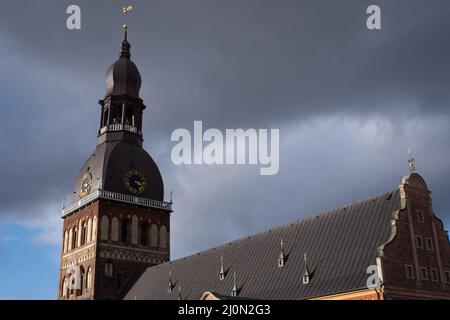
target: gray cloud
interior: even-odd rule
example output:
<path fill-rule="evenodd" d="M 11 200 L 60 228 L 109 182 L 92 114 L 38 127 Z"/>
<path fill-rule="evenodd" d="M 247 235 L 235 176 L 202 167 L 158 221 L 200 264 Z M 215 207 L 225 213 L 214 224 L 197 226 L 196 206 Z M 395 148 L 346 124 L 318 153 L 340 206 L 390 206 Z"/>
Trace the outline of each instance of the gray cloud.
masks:
<path fill-rule="evenodd" d="M 450 204 L 445 194 L 450 176 L 447 163 L 449 124 L 450 47 L 445 32 L 450 29 L 448 1 L 435 0 L 432 7 L 427 1 L 379 1 L 383 10 L 383 30 L 370 33 L 365 27 L 365 8 L 373 1 L 257 1 L 165 0 L 161 1 L 135 1 L 135 10 L 130 19 L 130 39 L 133 59 L 139 67 L 143 78 L 142 96 L 148 108 L 145 114 L 145 147 L 153 155 L 161 169 L 167 190 L 174 189 L 176 199 L 172 230 L 174 254 L 178 256 L 272 226 L 290 221 L 395 187 L 406 168 L 406 149 L 410 144 L 416 149 L 419 168 L 433 191 L 437 213 L 448 221 Z M 2 51 L 0 83 L 0 135 L 0 175 L 5 183 L 0 184 L 0 213 L 27 219 L 32 226 L 40 227 L 35 218 L 44 217 L 43 224 L 54 219 L 49 210 L 55 210 L 72 188 L 73 181 L 84 161 L 95 146 L 99 113 L 97 102 L 105 94 L 104 75 L 108 66 L 116 59 L 122 35 L 120 5 L 109 1 L 77 1 L 82 10 L 82 31 L 65 30 L 65 9 L 72 1 L 41 1 L 39 6 L 26 0 L 4 4 L 0 16 L 0 47 Z M 277 127 L 281 129 L 282 144 L 280 174 L 274 177 L 259 177 L 257 168 L 177 167 L 170 162 L 170 134 L 176 127 L 192 128 L 193 120 L 203 120 L 206 127 L 227 128 L 246 127 Z M 185 228 L 189 221 L 203 221 Z M 57 229 L 58 222 L 49 225 Z"/>

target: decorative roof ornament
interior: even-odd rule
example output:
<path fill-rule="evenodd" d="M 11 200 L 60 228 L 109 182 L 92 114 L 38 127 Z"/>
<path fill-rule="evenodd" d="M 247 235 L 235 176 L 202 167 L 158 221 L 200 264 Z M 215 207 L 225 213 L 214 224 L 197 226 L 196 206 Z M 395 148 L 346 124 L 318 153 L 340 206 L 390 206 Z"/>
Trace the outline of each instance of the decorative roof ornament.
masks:
<path fill-rule="evenodd" d="M 303 276 L 303 284 L 308 284 L 310 281 L 310 272 L 308 268 L 307 259 L 308 261 L 307 255 L 305 252 L 304 257 L 304 271 L 305 269 Z"/>
<path fill-rule="evenodd" d="M 172 292 L 173 287 L 173 283 L 171 277 L 172 273 L 173 272 L 169 271 L 169 276 L 168 291 L 169 293 Z"/>
<path fill-rule="evenodd" d="M 171 189 L 170 194 L 170 204 L 173 204 L 173 192 Z"/>
<path fill-rule="evenodd" d="M 220 281 L 224 280 L 225 276 L 225 272 L 223 260 L 223 256 L 221 256 L 221 262 L 219 274 L 219 280 L 222 280 Z"/>
<path fill-rule="evenodd" d="M 133 6 L 131 5 L 126 6 L 128 7 L 124 7 L 122 8 L 122 12 L 124 15 L 124 19 L 125 21 L 123 25 L 123 29 L 125 29 L 125 31 L 128 29 L 127 18 L 128 13 L 132 11 L 133 10 Z"/>
<path fill-rule="evenodd" d="M 278 267 L 283 267 L 285 262 L 284 244 L 283 239 L 282 238 L 280 242 L 280 251 L 278 257 Z"/>
<path fill-rule="evenodd" d="M 133 7 L 130 5 L 126 7 L 123 7 L 122 10 L 123 15 L 124 13 L 124 18 L 125 22 L 123 25 L 123 29 L 125 30 L 124 39 L 122 43 L 122 48 L 121 52 L 120 57 L 123 57 L 130 58 L 131 54 L 130 53 L 130 45 L 127 40 L 127 34 L 128 26 L 127 19 L 128 13 L 132 11 Z"/>
<path fill-rule="evenodd" d="M 182 300 L 181 291 L 181 284 L 178 288 L 178 300 Z"/>
<path fill-rule="evenodd" d="M 234 272 L 233 277 L 233 284 L 232 293 L 232 297 L 237 297 L 238 295 L 238 291 L 236 281 L 236 272 Z"/>
<path fill-rule="evenodd" d="M 415 164 L 415 160 L 412 156 L 412 148 L 410 147 L 408 148 L 409 158 L 408 162 L 409 166 L 409 173 L 411 174 L 415 172 L 416 171 Z"/>

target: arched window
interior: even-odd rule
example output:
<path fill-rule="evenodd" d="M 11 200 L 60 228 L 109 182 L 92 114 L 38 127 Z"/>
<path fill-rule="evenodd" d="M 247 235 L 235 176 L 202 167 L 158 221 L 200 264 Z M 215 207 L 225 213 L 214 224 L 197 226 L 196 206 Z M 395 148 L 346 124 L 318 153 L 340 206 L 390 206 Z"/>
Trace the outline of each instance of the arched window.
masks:
<path fill-rule="evenodd" d="M 87 243 L 90 243 L 92 240 L 92 219 L 90 218 L 88 219 L 87 228 Z"/>
<path fill-rule="evenodd" d="M 106 216 L 102 216 L 101 221 L 100 239 L 103 240 L 108 240 L 109 238 L 109 218 Z"/>
<path fill-rule="evenodd" d="M 134 244 L 138 244 L 138 223 L 139 223 L 138 219 L 136 215 L 133 215 L 132 218 L 132 232 L 131 243 Z"/>
<path fill-rule="evenodd" d="M 148 225 L 144 220 L 141 224 L 140 229 L 140 245 L 145 246 L 149 245 L 148 244 Z"/>
<path fill-rule="evenodd" d="M 113 263 L 110 261 L 109 261 L 105 263 L 104 270 L 104 275 L 107 277 L 112 277 L 113 275 Z"/>
<path fill-rule="evenodd" d="M 92 228 L 92 241 L 95 241 L 97 238 L 97 216 L 95 216 L 93 217 Z"/>
<path fill-rule="evenodd" d="M 158 245 L 158 232 L 157 225 L 155 224 L 151 224 L 150 231 L 150 246 L 153 247 L 157 247 Z"/>
<path fill-rule="evenodd" d="M 112 219 L 111 226 L 111 240 L 114 241 L 119 241 L 119 220 L 117 217 L 113 217 Z"/>
<path fill-rule="evenodd" d="M 85 245 L 87 242 L 87 223 L 85 222 L 82 223 L 81 236 L 81 240 L 80 242 L 81 246 Z"/>
<path fill-rule="evenodd" d="M 86 279 L 85 279 L 86 277 L 84 268 L 81 265 L 80 267 L 80 287 L 76 290 L 76 294 L 77 296 L 81 296 L 82 295 L 85 288 L 85 283 Z"/>
<path fill-rule="evenodd" d="M 69 234 L 67 248 L 68 248 L 67 251 L 69 251 L 73 249 L 73 228 L 70 228 L 69 230 Z"/>
<path fill-rule="evenodd" d="M 167 228 L 163 225 L 160 229 L 160 247 L 164 249 L 168 248 L 167 247 L 168 241 L 167 231 Z"/>
<path fill-rule="evenodd" d="M 63 298 L 67 298 L 67 279 L 65 276 L 62 281 L 61 296 Z"/>
<path fill-rule="evenodd" d="M 74 249 L 77 247 L 77 236 L 78 232 L 77 227 L 73 227 L 72 230 L 73 228 L 73 234 L 71 248 Z"/>
<path fill-rule="evenodd" d="M 91 267 L 89 267 L 87 273 L 86 289 L 88 289 L 88 290 L 92 288 L 92 271 Z"/>
<path fill-rule="evenodd" d="M 82 223 L 81 219 L 78 223 L 78 232 L 77 237 L 78 235 L 77 243 L 77 247 L 81 247 L 82 243 Z"/>
<path fill-rule="evenodd" d="M 129 220 L 126 218 L 125 218 L 121 220 L 121 242 L 127 243 L 128 242 L 129 234 Z"/>
<path fill-rule="evenodd" d="M 66 253 L 68 250 L 68 231 L 66 230 L 64 234 L 63 252 Z"/>

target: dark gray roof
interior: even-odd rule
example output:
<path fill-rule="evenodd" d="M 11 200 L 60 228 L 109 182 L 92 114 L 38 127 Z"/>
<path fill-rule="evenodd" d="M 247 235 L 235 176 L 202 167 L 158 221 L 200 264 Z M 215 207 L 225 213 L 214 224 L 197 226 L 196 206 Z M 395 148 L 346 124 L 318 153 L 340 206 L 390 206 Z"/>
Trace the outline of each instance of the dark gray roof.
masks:
<path fill-rule="evenodd" d="M 137 67 L 130 59 L 130 45 L 126 39 L 122 43 L 122 50 L 119 59 L 109 67 L 106 76 L 107 96 L 122 95 L 129 95 L 133 97 L 139 98 L 139 93 L 141 86 L 141 76 Z"/>
<path fill-rule="evenodd" d="M 127 294 L 124 299 L 177 299 L 180 285 L 182 299 L 199 299 L 204 292 L 211 291 L 224 296 L 230 296 L 233 285 L 233 273 L 236 272 L 236 280 L 240 297 L 258 299 L 300 299 L 365 288 L 368 275 L 367 266 L 376 264 L 377 248 L 389 239 L 390 231 L 390 224 L 392 213 L 400 208 L 399 190 L 390 192 L 336 209 L 319 215 L 276 228 L 254 235 L 174 261 L 148 268 Z M 278 267 L 277 262 L 281 238 L 284 242 L 284 249 L 287 259 L 284 267 Z M 309 284 L 303 284 L 302 278 L 304 271 L 304 253 L 307 254 L 309 270 L 312 276 Z M 219 274 L 221 257 L 222 255 L 227 275 L 223 281 L 219 281 Z M 169 277 L 169 270 L 174 287 L 172 292 L 168 293 Z"/>
<path fill-rule="evenodd" d="M 152 158 L 143 148 L 136 144 L 123 141 L 114 141 L 110 142 L 105 142 L 97 146 L 96 149 L 85 163 L 81 169 L 78 177 L 76 178 L 73 195 L 73 203 L 80 199 L 79 193 L 82 179 L 87 172 L 91 173 L 93 182 L 92 189 L 99 189 L 125 194 L 131 194 L 126 189 L 124 183 L 124 177 L 130 169 L 135 169 L 140 171 L 145 177 L 148 185 L 145 191 L 139 195 L 141 197 L 163 201 L 164 191 L 163 181 L 159 170 L 156 164 Z"/>

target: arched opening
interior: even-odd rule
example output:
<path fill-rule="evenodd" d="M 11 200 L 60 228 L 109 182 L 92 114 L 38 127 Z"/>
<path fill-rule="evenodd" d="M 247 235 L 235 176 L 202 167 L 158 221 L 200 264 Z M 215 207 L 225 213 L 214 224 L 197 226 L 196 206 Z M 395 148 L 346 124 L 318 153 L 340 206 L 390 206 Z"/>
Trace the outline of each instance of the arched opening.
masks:
<path fill-rule="evenodd" d="M 81 246 L 85 245 L 87 242 L 87 223 L 85 222 L 84 221 L 82 225 L 81 236 Z"/>
<path fill-rule="evenodd" d="M 111 240 L 114 241 L 119 241 L 119 220 L 117 217 L 113 217 L 112 219 L 111 226 Z"/>
<path fill-rule="evenodd" d="M 109 218 L 106 216 L 102 216 L 101 221 L 100 239 L 103 240 L 108 240 L 109 238 Z"/>
<path fill-rule="evenodd" d="M 133 108 L 129 107 L 126 109 L 125 124 L 133 126 L 135 126 L 135 119 L 134 112 Z"/>
<path fill-rule="evenodd" d="M 123 218 L 121 222 L 121 242 L 127 243 L 128 242 L 129 234 L 129 219 L 127 218 Z"/>
<path fill-rule="evenodd" d="M 113 106 L 112 113 L 112 124 L 120 124 L 121 122 L 121 108 L 118 106 Z"/>
<path fill-rule="evenodd" d="M 138 216 L 134 215 L 132 217 L 132 230 L 131 243 L 134 244 L 138 244 L 138 226 L 139 222 L 137 217 Z"/>
<path fill-rule="evenodd" d="M 92 228 L 92 239 L 94 242 L 97 238 L 97 216 L 95 216 L 93 217 Z"/>
<path fill-rule="evenodd" d="M 76 295 L 79 296 L 83 295 L 85 287 L 85 271 L 83 267 L 81 265 L 80 267 L 80 280 L 79 285 L 80 285 L 76 290 Z"/>
<path fill-rule="evenodd" d="M 158 231 L 157 226 L 156 224 L 152 224 L 150 228 L 150 246 L 153 247 L 157 247 L 158 245 Z"/>
<path fill-rule="evenodd" d="M 64 233 L 63 251 L 65 254 L 68 250 L 68 233 L 67 229 Z"/>
<path fill-rule="evenodd" d="M 140 245 L 145 246 L 149 245 L 148 244 L 148 223 L 144 221 L 141 223 L 140 230 Z"/>
<path fill-rule="evenodd" d="M 160 247 L 164 249 L 167 249 L 168 240 L 167 237 L 167 229 L 163 224 L 160 229 Z"/>
<path fill-rule="evenodd" d="M 92 219 L 90 218 L 88 219 L 87 228 L 87 243 L 90 243 L 92 240 Z"/>
<path fill-rule="evenodd" d="M 92 271 L 91 267 L 89 267 L 87 272 L 86 289 L 89 290 L 92 288 Z"/>
<path fill-rule="evenodd" d="M 71 248 L 74 249 L 76 248 L 77 244 L 77 236 L 78 232 L 77 227 L 73 227 L 72 230 L 73 228 L 73 234 Z"/>
<path fill-rule="evenodd" d="M 63 298 L 67 298 L 67 278 L 65 277 L 63 277 L 61 284 L 61 297 Z"/>
<path fill-rule="evenodd" d="M 73 249 L 73 228 L 70 228 L 69 230 L 69 234 L 67 247 L 67 251 L 69 251 Z"/>

